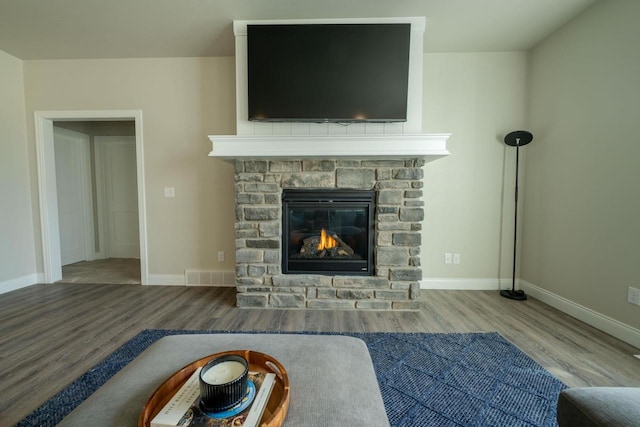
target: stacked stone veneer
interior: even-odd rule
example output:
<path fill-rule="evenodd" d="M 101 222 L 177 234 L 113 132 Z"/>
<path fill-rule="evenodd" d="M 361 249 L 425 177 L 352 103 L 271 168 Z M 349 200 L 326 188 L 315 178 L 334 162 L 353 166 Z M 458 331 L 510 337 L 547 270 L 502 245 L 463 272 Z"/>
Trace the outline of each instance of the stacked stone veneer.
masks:
<path fill-rule="evenodd" d="M 235 173 L 236 223 L 235 222 L 237 306 L 248 308 L 368 309 L 373 310 L 419 310 L 419 293 L 422 274 L 420 266 L 421 225 L 424 215 L 422 196 L 423 178 L 423 159 L 405 160 L 235 160 Z M 284 188 L 311 189 L 376 189 L 375 236 L 374 262 L 376 271 L 373 276 L 281 274 L 282 192 Z"/>

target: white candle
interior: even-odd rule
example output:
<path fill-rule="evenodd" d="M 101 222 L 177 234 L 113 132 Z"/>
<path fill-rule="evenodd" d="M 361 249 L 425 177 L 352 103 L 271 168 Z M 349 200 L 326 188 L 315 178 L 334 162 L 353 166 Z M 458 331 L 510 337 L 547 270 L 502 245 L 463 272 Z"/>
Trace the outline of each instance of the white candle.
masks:
<path fill-rule="evenodd" d="M 242 363 L 235 361 L 225 361 L 214 365 L 202 374 L 202 380 L 209 384 L 216 385 L 225 384 L 234 380 L 241 376 L 244 373 L 245 367 Z"/>

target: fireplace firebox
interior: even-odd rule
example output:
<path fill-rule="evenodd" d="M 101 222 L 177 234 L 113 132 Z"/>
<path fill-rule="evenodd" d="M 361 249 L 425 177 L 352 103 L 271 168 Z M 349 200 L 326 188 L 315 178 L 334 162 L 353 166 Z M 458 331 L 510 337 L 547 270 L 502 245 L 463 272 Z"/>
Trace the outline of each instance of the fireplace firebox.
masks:
<path fill-rule="evenodd" d="M 283 203 L 282 228 L 282 273 L 287 274 L 358 275 L 370 276 L 374 274 L 374 233 L 375 191 L 345 190 L 316 190 L 284 189 L 282 199 Z"/>

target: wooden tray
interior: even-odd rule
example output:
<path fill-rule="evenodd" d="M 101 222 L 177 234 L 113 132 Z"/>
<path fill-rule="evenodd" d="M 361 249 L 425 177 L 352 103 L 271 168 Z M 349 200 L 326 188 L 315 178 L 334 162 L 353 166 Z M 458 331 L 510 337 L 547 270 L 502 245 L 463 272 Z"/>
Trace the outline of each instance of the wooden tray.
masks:
<path fill-rule="evenodd" d="M 248 350 L 234 350 L 210 355 L 195 361 L 177 371 L 155 390 L 145 405 L 140 415 L 138 422 L 138 427 L 149 427 L 151 421 L 164 406 L 193 373 L 198 368 L 203 366 L 210 360 L 217 357 L 230 354 L 243 356 L 249 363 L 249 370 L 259 372 L 272 372 L 276 374 L 276 380 L 268 403 L 259 426 L 274 427 L 281 426 L 284 421 L 289 405 L 289 381 L 287 372 L 280 362 L 266 354 Z"/>

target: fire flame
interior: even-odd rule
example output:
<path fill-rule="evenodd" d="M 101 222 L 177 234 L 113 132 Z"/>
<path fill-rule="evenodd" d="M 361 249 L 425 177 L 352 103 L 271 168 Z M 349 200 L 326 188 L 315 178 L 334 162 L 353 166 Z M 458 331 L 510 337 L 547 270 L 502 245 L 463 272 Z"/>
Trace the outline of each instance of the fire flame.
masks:
<path fill-rule="evenodd" d="M 327 234 L 324 228 L 321 230 L 320 241 L 317 248 L 318 251 L 334 248 L 338 246 L 338 244 L 336 240 Z"/>

